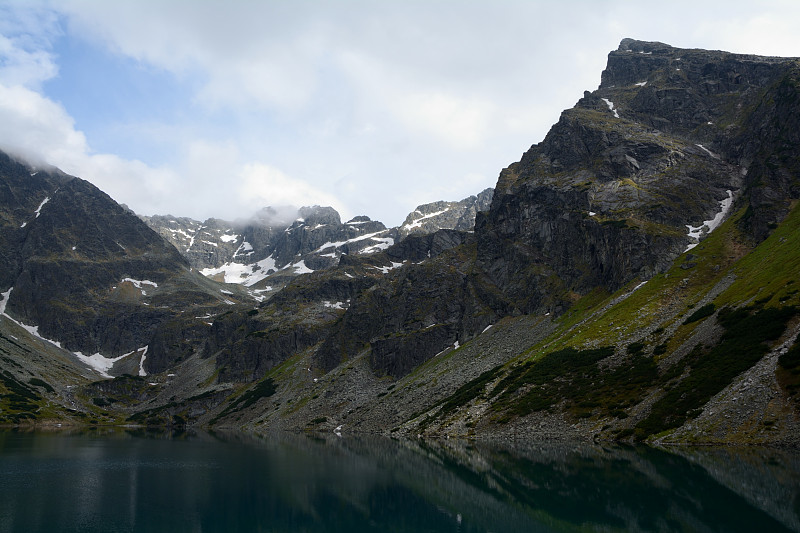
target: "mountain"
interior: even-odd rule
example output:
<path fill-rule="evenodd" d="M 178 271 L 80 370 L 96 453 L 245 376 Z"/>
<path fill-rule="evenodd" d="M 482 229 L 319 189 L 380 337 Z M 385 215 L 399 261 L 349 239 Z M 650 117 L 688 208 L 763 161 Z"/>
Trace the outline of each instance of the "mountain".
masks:
<path fill-rule="evenodd" d="M 5 379 L 16 384 L 21 379 L 37 379 L 63 395 L 53 399 L 64 405 L 73 404 L 65 387 L 81 375 L 83 380 L 127 372 L 139 375 L 160 371 L 159 361 L 182 359 L 188 340 L 209 327 L 193 317 L 229 309 L 239 297 L 191 270 L 183 257 L 138 218 L 88 182 L 51 168 L 35 168 L 0 152 L 0 263 L 0 313 L 3 326 Z M 55 374 L 71 376 L 66 381 L 48 376 L 47 368 L 36 355 L 49 354 L 62 366 Z"/>
<path fill-rule="evenodd" d="M 297 275 L 336 266 L 343 254 L 369 254 L 381 251 L 411 234 L 431 234 L 441 229 L 472 231 L 477 213 L 490 207 L 493 189 L 486 190 L 457 202 L 440 201 L 418 206 L 401 227 L 388 229 L 382 223 L 360 215 L 342 224 L 339 213 L 330 207 L 265 207 L 249 219 L 230 222 L 212 218 L 202 222 L 187 218 L 164 216 L 141 217 L 148 225 L 176 247 L 192 266 L 205 275 L 221 282 L 236 283 L 262 290 L 267 287 L 275 291 Z"/>
<path fill-rule="evenodd" d="M 384 251 L 395 269 L 349 296 L 347 306 L 319 337 L 295 345 L 294 355 L 270 371 L 219 414 L 216 423 L 229 423 L 233 415 L 258 426 L 382 431 L 386 433 L 475 435 L 484 438 L 655 438 L 685 442 L 796 442 L 795 357 L 797 350 L 798 261 L 795 205 L 798 197 L 798 61 L 673 48 L 665 44 L 626 40 L 610 56 L 598 90 L 585 93 L 573 109 L 566 110 L 546 138 L 501 172 L 489 211 L 477 215 L 474 234 L 463 234 L 426 261 L 409 260 L 409 238 Z M 262 309 L 252 319 L 268 337 L 267 320 L 278 310 Z M 253 395 L 267 385 L 269 394 Z"/>
<path fill-rule="evenodd" d="M 449 228 L 378 242 L 372 254 L 348 244 L 374 238 L 352 221 L 343 224 L 331 208 L 311 208 L 294 221 L 244 223 L 239 231 L 224 225 L 162 221 L 185 252 L 207 239 L 213 261 L 244 266 L 247 283 L 222 285 L 191 270 L 186 259 L 118 206 L 66 196 L 62 204 L 81 207 L 101 242 L 121 244 L 98 246 L 79 265 L 127 265 L 99 281 L 87 274 L 87 293 L 101 307 L 122 282 L 137 300 L 120 312 L 93 314 L 94 324 L 123 322 L 156 310 L 165 316 L 142 320 L 124 349 L 149 348 L 134 355 L 148 376 L 126 375 L 91 383 L 83 376 L 68 395 L 63 384 L 80 372 L 63 366 L 49 375 L 41 360 L 60 360 L 15 329 L 0 339 L 17 366 L 4 385 L 15 405 L 38 405 L 59 398 L 86 419 L 158 425 L 204 425 L 262 430 L 360 431 L 399 435 L 448 435 L 486 439 L 581 439 L 700 443 L 761 443 L 799 445 L 800 301 L 800 178 L 800 65 L 797 60 L 674 48 L 666 44 L 625 39 L 609 56 L 598 90 L 585 92 L 573 108 L 565 110 L 545 138 L 500 172 L 488 211 L 476 208 L 474 231 Z M 42 250 L 54 265 L 50 279 L 73 279 L 64 260 L 74 242 L 73 218 L 60 217 L 26 248 L 29 233 L 56 203 L 56 190 L 76 181 L 54 171 L 4 196 L 3 261 L 20 272 L 5 282 L 3 326 L 10 328 L 45 297 L 24 275 L 26 250 Z M 71 340 L 68 349 L 106 337 L 112 354 L 117 333 L 79 330 L 76 325 L 51 323 L 45 333 Z M 406 222 L 409 227 L 456 210 L 452 204 L 422 206 Z M 37 325 L 48 324 L 46 306 L 30 315 Z M 151 290 L 167 292 L 159 307 L 150 306 Z M 131 225 L 122 241 L 110 221 Z M 83 299 L 63 299 L 75 317 Z M 177 297 L 179 287 L 197 292 L 197 299 Z M 273 279 L 280 281 L 281 291 L 266 291 Z M 39 354 L 34 366 L 24 360 L 28 352 Z M 33 170 L 15 166 L 21 178 Z"/>
<path fill-rule="evenodd" d="M 231 222 L 212 218 L 202 222 L 187 218 L 168 216 L 141 217 L 147 224 L 178 249 L 191 264 L 208 276 L 216 276 L 230 283 L 239 283 L 250 286 L 263 279 L 269 269 L 275 271 L 292 266 L 306 271 L 298 262 L 308 260 L 318 269 L 335 265 L 340 254 L 384 249 L 395 241 L 395 232 L 389 230 L 381 223 L 364 216 L 357 217 L 343 224 L 338 213 L 331 207 L 312 206 L 298 209 L 289 207 L 281 208 L 265 207 L 250 219 Z"/>
<path fill-rule="evenodd" d="M 442 229 L 452 229 L 462 231 L 470 231 L 474 229 L 475 219 L 478 212 L 487 211 L 490 207 L 493 195 L 493 189 L 489 188 L 474 196 L 469 197 L 457 202 L 440 201 L 421 205 L 408 215 L 402 225 L 397 228 L 401 239 L 411 234 L 430 234 Z"/>

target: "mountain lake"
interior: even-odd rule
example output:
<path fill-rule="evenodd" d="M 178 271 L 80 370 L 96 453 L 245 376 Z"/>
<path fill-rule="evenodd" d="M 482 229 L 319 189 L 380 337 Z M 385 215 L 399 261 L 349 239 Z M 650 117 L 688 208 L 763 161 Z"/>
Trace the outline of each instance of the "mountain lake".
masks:
<path fill-rule="evenodd" d="M 577 443 L 534 443 L 501 446 L 455 440 L 409 440 L 326 434 L 313 435 L 286 433 L 255 435 L 241 433 L 157 432 L 129 429 L 99 429 L 92 431 L 0 432 L 0 532 L 251 532 L 383 532 L 692 531 L 713 532 L 800 531 L 800 455 L 799 451 L 752 447 L 654 447 Z"/>

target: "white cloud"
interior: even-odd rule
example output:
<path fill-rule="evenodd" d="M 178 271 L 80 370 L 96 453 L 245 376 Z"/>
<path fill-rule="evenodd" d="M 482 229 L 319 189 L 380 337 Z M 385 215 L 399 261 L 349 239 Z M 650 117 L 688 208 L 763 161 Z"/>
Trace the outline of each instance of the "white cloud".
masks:
<path fill-rule="evenodd" d="M 237 107 L 241 105 L 295 108 L 307 102 L 315 87 L 317 60 L 326 53 L 325 44 L 319 37 L 321 32 L 300 7 L 268 2 L 234 2 L 223 4 L 212 2 L 96 2 L 70 1 L 60 6 L 70 14 L 70 24 L 74 30 L 101 42 L 122 54 L 180 75 L 197 71 L 203 82 L 194 98 L 211 107 Z M 317 6 L 310 4 L 308 8 L 313 10 Z"/>
<path fill-rule="evenodd" d="M 342 206 L 336 197 L 311 185 L 307 182 L 289 177 L 279 169 L 263 163 L 251 163 L 244 166 L 240 172 L 238 192 L 242 204 L 248 206 L 252 212 L 264 206 L 277 206 L 286 205 L 299 206 L 312 205 L 333 206 L 339 212 L 343 219 L 349 218 L 350 214 L 346 208 Z"/>
<path fill-rule="evenodd" d="M 0 146 L 30 160 L 58 164 L 70 158 L 74 154 L 82 154 L 87 152 L 87 143 L 84 135 L 74 129 L 74 121 L 61 106 L 22 86 L 7 86 L 0 83 Z"/>
<path fill-rule="evenodd" d="M 714 23 L 700 22 L 695 30 L 695 38 L 699 40 L 703 37 L 718 44 L 718 48 L 737 53 L 778 56 L 783 55 L 800 56 L 800 37 L 797 33 L 797 22 L 800 18 L 800 3 L 792 2 L 781 5 L 781 13 L 768 8 L 765 12 L 758 14 L 749 13 L 723 20 L 719 20 Z"/>
<path fill-rule="evenodd" d="M 177 182 L 177 176 L 169 170 L 153 168 L 140 161 L 127 160 L 111 154 L 91 154 L 85 135 L 75 129 L 73 120 L 61 106 L 28 89 L 18 86 L 10 87 L 0 84 L 0 143 L 0 148 L 23 158 L 35 164 L 47 163 L 58 167 L 68 173 L 89 180 L 118 201 L 131 203 L 133 208 L 162 203 L 169 185 Z"/>
<path fill-rule="evenodd" d="M 409 94 L 397 99 L 396 105 L 393 109 L 397 118 L 412 130 L 428 132 L 455 149 L 468 149 L 478 147 L 490 131 L 489 126 L 495 107 L 489 102 L 473 99 L 462 98 L 455 95 L 438 92 L 422 92 Z"/>
<path fill-rule="evenodd" d="M 50 43 L 61 34 L 56 14 L 34 2 L 28 3 L 17 2 L 0 4 L 0 78 L 0 82 L 8 86 L 22 86 L 39 90 L 42 82 L 54 77 L 59 72 L 54 59 L 49 51 Z"/>
<path fill-rule="evenodd" d="M 29 51 L 21 48 L 10 38 L 0 35 L 0 57 L 4 59 L 0 74 L 0 82 L 9 86 L 27 86 L 38 87 L 42 82 L 55 76 L 58 70 L 50 54 L 42 50 L 35 50 Z"/>
<path fill-rule="evenodd" d="M 800 17 L 799 3 L 783 1 L 707 3 L 676 0 L 656 16 L 652 5 L 617 0 L 561 2 L 494 1 L 314 2 L 198 2 L 51 0 L 0 2 L 0 144 L 32 153 L 85 178 L 142 213 L 168 213 L 198 218 L 243 216 L 268 204 L 323 204 L 349 208 L 393 225 L 420 202 L 460 199 L 493 184 L 500 170 L 541 139 L 562 112 L 599 83 L 606 56 L 625 37 L 662 41 L 675 45 L 783 55 L 800 55 L 800 35 L 791 24 Z M 81 46 L 101 49 L 101 57 L 141 66 L 143 75 L 158 71 L 157 83 L 178 80 L 167 89 L 172 99 L 158 100 L 159 90 L 147 93 L 151 100 L 134 102 L 136 87 L 122 99 L 105 101 L 103 118 L 87 117 L 46 92 L 59 67 L 58 45 L 65 40 L 82 40 Z M 108 127 L 92 130 L 91 119 Z M 96 138 L 109 130 L 121 135 Z M 116 151 L 113 142 L 128 142 Z"/>

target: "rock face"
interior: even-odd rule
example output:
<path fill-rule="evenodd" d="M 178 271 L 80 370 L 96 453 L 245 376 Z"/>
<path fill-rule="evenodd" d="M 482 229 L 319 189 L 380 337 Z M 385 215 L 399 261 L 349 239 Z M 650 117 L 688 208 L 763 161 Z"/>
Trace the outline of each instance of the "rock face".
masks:
<path fill-rule="evenodd" d="M 440 232 L 416 240 L 410 236 L 384 252 L 393 270 L 353 298 L 314 354 L 316 363 L 325 370 L 367 352 L 373 372 L 400 377 L 447 347 L 466 342 L 500 317 L 523 313 L 560 315 L 575 301 L 597 289 L 612 293 L 633 280 L 645 281 L 667 270 L 677 258 L 720 224 L 731 210 L 750 205 L 750 213 L 744 220 L 755 239 L 776 219 L 797 195 L 796 178 L 786 170 L 797 160 L 789 158 L 778 170 L 762 161 L 776 155 L 774 144 L 756 143 L 743 133 L 743 125 L 779 120 L 762 103 L 776 101 L 771 109 L 789 112 L 793 92 L 784 88 L 796 68 L 795 61 L 680 49 L 661 44 L 626 40 L 611 54 L 598 91 L 586 92 L 574 108 L 565 111 L 543 141 L 501 172 L 488 212 L 477 209 L 474 235 Z M 420 207 L 402 226 L 409 230 L 456 210 L 453 204 L 437 203 Z"/>
<path fill-rule="evenodd" d="M 660 131 L 692 140 L 721 159 L 737 165 L 748 173 L 743 185 L 755 217 L 748 220 L 749 233 L 757 240 L 763 239 L 774 224 L 786 215 L 789 199 L 798 197 L 795 160 L 792 153 L 799 139 L 796 95 L 798 82 L 797 59 L 734 54 L 723 52 L 678 49 L 661 43 L 624 39 L 616 51 L 610 53 L 599 92 L 606 91 L 617 98 L 622 115 Z"/>
<path fill-rule="evenodd" d="M 213 267 L 218 267 L 232 260 L 240 250 L 242 239 L 230 223 L 212 218 L 202 222 L 197 221 L 190 218 L 157 215 L 150 217 L 140 217 L 149 226 L 174 246 L 184 256 L 191 266 L 198 269 Z"/>
<path fill-rule="evenodd" d="M 221 305 L 223 298 L 196 274 L 191 274 L 184 258 L 134 215 L 86 181 L 66 175 L 54 169 L 34 169 L 0 152 L 0 184 L 3 218 L 0 233 L 3 253 L 0 280 L 5 297 L 5 313 L 27 326 L 36 327 L 36 335 L 59 342 L 65 349 L 87 355 L 99 353 L 109 357 L 133 352 L 147 345 L 161 326 L 192 307 Z M 158 358 L 156 351 L 151 351 L 151 363 Z"/>
<path fill-rule="evenodd" d="M 190 263 L 208 277 L 228 283 L 238 283 L 249 287 L 282 286 L 297 275 L 335 266 L 343 254 L 372 253 L 388 248 L 397 239 L 397 231 L 387 228 L 380 222 L 361 216 L 342 224 L 339 214 L 331 207 L 312 206 L 299 208 L 264 208 L 249 219 L 229 222 L 211 218 L 202 223 L 191 219 L 168 216 L 141 217 L 147 224 L 175 246 Z"/>
<path fill-rule="evenodd" d="M 248 286 L 283 286 L 295 275 L 335 267 L 343 254 L 371 254 L 382 251 L 410 235 L 430 235 L 442 229 L 473 231 L 476 214 L 489 208 L 494 189 L 487 189 L 476 196 L 471 196 L 458 202 L 441 201 L 418 206 L 400 227 L 387 229 L 384 224 L 361 215 L 342 224 L 339 214 L 331 207 L 274 208 L 265 207 L 249 219 L 230 222 L 212 218 L 202 222 L 187 218 L 164 216 L 141 217 L 147 224 L 175 246 L 194 268 L 219 281 L 242 284 Z"/>
<path fill-rule="evenodd" d="M 633 280 L 645 281 L 669 268 L 673 260 L 713 229 L 736 205 L 758 204 L 760 198 L 772 198 L 786 209 L 787 199 L 798 196 L 787 183 L 779 183 L 780 193 L 758 192 L 763 182 L 753 176 L 753 161 L 734 155 L 747 149 L 737 125 L 752 120 L 740 110 L 763 101 L 795 65 L 793 61 L 712 52 L 680 50 L 661 44 L 624 40 L 619 50 L 611 53 L 599 90 L 585 93 L 575 107 L 565 111 L 542 142 L 529 148 L 520 161 L 501 171 L 489 211 L 477 212 L 472 256 L 464 253 L 448 272 L 442 263 L 434 273 L 431 265 L 408 265 L 408 279 L 382 292 L 377 288 L 354 303 L 341 322 L 339 341 L 327 341 L 318 353 L 326 368 L 369 346 L 374 370 L 400 376 L 456 341 L 465 342 L 498 317 L 516 313 L 561 314 L 576 300 L 599 287 L 611 293 Z M 445 205 L 431 204 L 406 223 L 445 210 Z M 463 304 L 439 311 L 439 299 L 456 299 Z M 428 327 L 447 324 L 436 337 Z M 429 286 L 419 279 L 437 279 Z"/>
<path fill-rule="evenodd" d="M 462 231 L 471 231 L 474 229 L 476 213 L 490 209 L 494 189 L 489 188 L 474 196 L 469 197 L 457 202 L 440 201 L 418 206 L 414 211 L 407 216 L 404 223 L 397 229 L 401 239 L 413 234 L 430 234 L 442 229 L 450 229 Z"/>
<path fill-rule="evenodd" d="M 752 122 L 795 121 L 797 114 L 777 107 L 789 105 L 779 91 L 796 70 L 795 61 L 697 50 L 678 49 L 659 43 L 626 40 L 611 54 L 598 91 L 586 93 L 574 108 L 565 111 L 543 141 L 500 174 L 491 211 L 477 216 L 476 231 L 479 242 L 478 263 L 524 312 L 566 309 L 571 293 L 583 294 L 597 285 L 612 291 L 637 277 L 644 281 L 668 267 L 676 256 L 694 243 L 690 226 L 698 228 L 724 210 L 721 203 L 730 197 L 739 205 L 747 201 L 754 210 L 752 235 L 762 238 L 765 225 L 786 213 L 788 198 L 797 197 L 797 183 L 785 168 L 766 171 L 769 165 L 753 158 L 753 153 L 775 144 L 758 142 L 753 146 L 754 136 L 743 134 Z M 766 103 L 778 100 L 768 118 L 757 118 Z"/>
<path fill-rule="evenodd" d="M 545 138 L 501 172 L 488 211 L 478 207 L 490 197 L 488 190 L 460 207 L 446 203 L 423 206 L 407 220 L 405 236 L 363 216 L 344 223 L 332 208 L 306 208 L 286 221 L 278 210 L 266 210 L 239 226 L 164 217 L 158 227 L 196 265 L 204 265 L 206 275 L 245 286 L 222 285 L 189 270 L 187 260 L 125 210 L 84 182 L 51 170 L 40 174 L 7 158 L 0 165 L 7 177 L 2 194 L 2 304 L 7 314 L 32 322 L 73 350 L 119 354 L 147 345 L 147 372 L 189 367 L 206 373 L 153 392 L 137 383 L 150 404 L 136 415 L 168 420 L 186 410 L 204 413 L 192 419 L 237 424 L 247 421 L 297 429 L 353 419 L 373 431 L 462 435 L 477 432 L 510 438 L 565 435 L 587 438 L 642 438 L 681 428 L 676 438 L 691 439 L 700 433 L 731 442 L 738 435 L 764 442 L 796 442 L 798 265 L 800 174 L 800 68 L 796 60 L 681 49 L 625 39 L 610 56 L 600 87 L 566 110 Z M 719 410 L 739 398 L 751 402 L 732 421 L 719 426 Z M 259 383 L 223 401 L 225 388 L 254 381 Z M 435 219 L 454 228 L 430 231 Z"/>

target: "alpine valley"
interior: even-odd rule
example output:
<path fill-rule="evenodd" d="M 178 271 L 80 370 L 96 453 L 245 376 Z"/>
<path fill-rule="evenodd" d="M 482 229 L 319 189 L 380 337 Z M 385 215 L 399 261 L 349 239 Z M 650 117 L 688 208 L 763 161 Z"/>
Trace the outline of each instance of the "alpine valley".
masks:
<path fill-rule="evenodd" d="M 800 445 L 800 61 L 675 47 L 626 39 L 610 54 L 598 90 L 585 92 L 540 141 L 500 173 L 496 187 L 461 201 L 420 205 L 397 229 L 362 216 L 345 222 L 330 207 L 265 208 L 244 221 L 196 220 L 171 216 L 139 217 L 87 182 L 53 168 L 35 167 L 2 153 L 0 161 L 0 425 L 137 425 L 452 436 L 482 439 L 576 439 Z"/>

